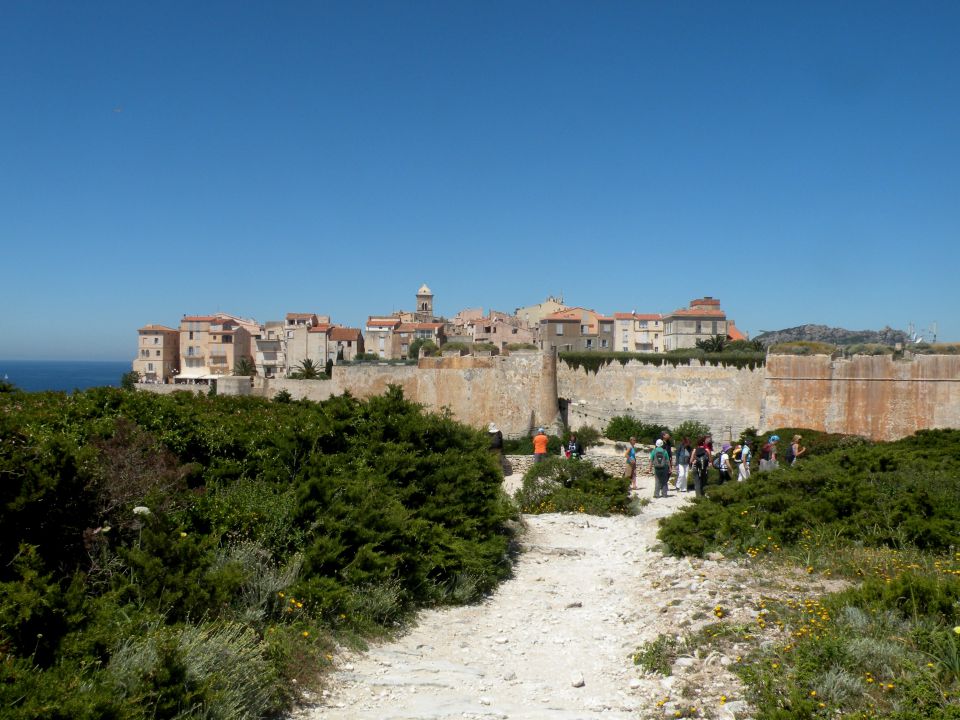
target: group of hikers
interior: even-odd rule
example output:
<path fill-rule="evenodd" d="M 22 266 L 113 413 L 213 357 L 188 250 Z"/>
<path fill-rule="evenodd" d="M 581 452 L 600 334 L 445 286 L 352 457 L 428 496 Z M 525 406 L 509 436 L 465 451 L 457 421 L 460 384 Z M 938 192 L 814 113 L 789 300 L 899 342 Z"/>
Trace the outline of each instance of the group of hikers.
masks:
<path fill-rule="evenodd" d="M 734 448 L 730 443 L 724 443 L 719 452 L 714 453 L 712 436 L 708 434 L 699 438 L 694 447 L 688 437 L 684 437 L 675 451 L 669 431 L 664 431 L 650 453 L 650 460 L 654 475 L 654 498 L 667 498 L 670 485 L 677 492 L 689 492 L 691 476 L 694 490 L 698 497 L 703 496 L 711 465 L 719 472 L 719 485 L 731 481 L 735 467 L 738 481 L 743 482 L 750 477 L 753 454 L 748 439 Z M 758 468 L 765 471 L 779 468 L 777 445 L 780 439 L 775 433 L 762 446 Z M 625 455 L 627 463 L 625 475 L 631 479 L 631 490 L 637 490 L 637 456 L 636 437 L 631 437 Z M 786 454 L 785 461 L 792 466 L 807 450 L 801 445 L 802 435 L 795 435 Z M 670 477 L 676 477 L 671 484 Z"/>
<path fill-rule="evenodd" d="M 653 498 L 667 498 L 669 486 L 676 492 L 690 492 L 691 479 L 695 495 L 702 498 L 711 466 L 719 471 L 719 485 L 732 481 L 734 469 L 740 482 L 750 478 L 753 455 L 749 439 L 735 446 L 724 442 L 719 452 L 714 452 L 712 435 L 708 434 L 699 438 L 694 446 L 688 437 L 683 437 L 675 450 L 669 430 L 663 431 L 650 452 L 650 461 L 655 480 Z M 760 452 L 759 468 L 762 472 L 779 468 L 777 449 L 780 436 L 773 433 L 763 444 Z M 637 464 L 638 451 L 636 437 L 631 437 L 625 455 L 627 463 L 624 476 L 630 478 L 632 490 L 637 490 Z M 535 463 L 543 461 L 548 454 L 548 436 L 542 426 L 533 437 L 533 454 Z M 578 459 L 583 456 L 584 449 L 575 432 L 571 432 L 567 443 L 561 450 L 566 458 Z M 797 433 L 793 438 L 785 457 L 786 464 L 792 465 L 807 452 L 801 443 L 803 437 Z M 488 427 L 491 451 L 503 456 L 503 434 L 492 421 Z"/>

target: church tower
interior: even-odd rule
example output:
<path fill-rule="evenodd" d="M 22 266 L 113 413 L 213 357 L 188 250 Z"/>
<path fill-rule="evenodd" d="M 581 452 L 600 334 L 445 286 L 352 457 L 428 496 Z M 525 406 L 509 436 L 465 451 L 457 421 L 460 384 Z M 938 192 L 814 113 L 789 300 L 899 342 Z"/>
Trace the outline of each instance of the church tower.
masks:
<path fill-rule="evenodd" d="M 427 285 L 423 284 L 417 292 L 415 316 L 418 322 L 430 322 L 434 320 L 433 303 L 433 293 Z"/>

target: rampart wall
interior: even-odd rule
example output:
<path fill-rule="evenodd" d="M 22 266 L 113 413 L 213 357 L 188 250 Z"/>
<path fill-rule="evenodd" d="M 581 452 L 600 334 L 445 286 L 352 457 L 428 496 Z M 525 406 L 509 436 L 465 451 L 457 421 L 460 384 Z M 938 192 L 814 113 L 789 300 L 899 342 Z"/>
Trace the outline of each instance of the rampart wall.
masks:
<path fill-rule="evenodd" d="M 560 360 L 558 364 L 558 397 L 568 400 L 567 422 L 573 429 L 589 425 L 601 431 L 613 416 L 626 415 L 673 427 L 687 420 L 699 421 L 710 427 L 716 439 L 727 439 L 738 436 L 744 428 L 760 426 L 764 377 L 763 368 L 754 370 L 704 365 L 695 360 L 690 365 L 660 366 L 631 361 L 623 365 L 616 361 L 602 367 L 595 373 L 582 368 L 573 369 Z"/>
<path fill-rule="evenodd" d="M 706 423 L 719 441 L 736 438 L 744 428 L 802 427 L 831 432 L 860 434 L 877 440 L 893 440 L 926 428 L 960 427 L 960 356 L 908 355 L 901 360 L 886 356 L 857 356 L 846 359 L 817 356 L 768 355 L 766 366 L 753 370 L 699 364 L 655 366 L 632 361 L 622 365 L 616 361 L 594 372 L 571 368 L 550 353 L 526 352 L 505 356 L 451 356 L 421 359 L 417 366 L 375 365 L 336 366 L 330 381 L 255 378 L 251 392 L 268 398 L 285 389 L 296 399 L 322 400 L 347 391 L 361 399 L 382 394 L 390 384 L 401 386 L 406 397 L 435 411 L 448 410 L 457 420 L 481 429 L 494 420 L 507 437 L 526 436 L 537 424 L 559 431 L 558 397 L 567 404 L 567 424 L 574 429 L 587 425 L 602 429 L 613 416 L 625 414 L 672 427 L 688 419 Z M 203 393 L 208 389 L 169 385 L 139 385 L 141 389 L 164 393 L 184 388 Z M 224 382 L 218 393 L 237 394 L 236 380 Z"/>

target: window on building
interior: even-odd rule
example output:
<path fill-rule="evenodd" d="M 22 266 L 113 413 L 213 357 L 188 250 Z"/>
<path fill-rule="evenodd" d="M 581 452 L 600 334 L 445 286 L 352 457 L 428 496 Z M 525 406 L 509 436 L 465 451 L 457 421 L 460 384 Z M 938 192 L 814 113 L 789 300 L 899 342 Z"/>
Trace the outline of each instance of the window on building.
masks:
<path fill-rule="evenodd" d="M 715 335 L 714 336 L 718 334 L 717 321 L 712 321 L 712 335 Z"/>
<path fill-rule="evenodd" d="M 161 354 L 160 350 L 159 349 L 155 351 L 155 356 L 159 357 Z"/>
<path fill-rule="evenodd" d="M 593 339 L 588 338 L 587 340 L 586 338 L 586 349 L 593 349 Z"/>
<path fill-rule="evenodd" d="M 648 322 L 645 320 L 641 321 L 640 321 L 639 325 L 641 329 L 646 329 L 648 326 Z"/>
<path fill-rule="evenodd" d="M 561 337 L 564 333 L 564 327 L 563 323 L 556 323 L 555 326 L 555 334 Z"/>
<path fill-rule="evenodd" d="M 659 333 L 655 333 L 654 338 L 657 339 L 659 338 Z"/>
<path fill-rule="evenodd" d="M 154 336 L 153 341 L 155 345 L 159 343 L 159 338 Z"/>
<path fill-rule="evenodd" d="M 153 370 L 154 372 L 154 364 L 151 362 L 147 364 L 147 370 L 152 372 Z"/>
<path fill-rule="evenodd" d="M 188 339 L 191 340 L 195 339 L 194 338 L 194 332 L 191 330 L 188 335 Z"/>
<path fill-rule="evenodd" d="M 585 335 L 589 333 L 589 325 L 583 324 L 581 324 L 580 329 L 581 335 Z"/>
<path fill-rule="evenodd" d="M 601 339 L 601 340 L 600 344 L 601 348 L 607 348 L 608 346 L 608 340 L 606 339 Z"/>
<path fill-rule="evenodd" d="M 627 352 L 628 351 L 628 347 L 625 343 L 625 345 L 623 345 L 622 350 L 623 352 Z"/>
<path fill-rule="evenodd" d="M 702 324 L 700 320 L 696 321 L 695 329 L 695 333 L 698 335 L 702 334 Z"/>

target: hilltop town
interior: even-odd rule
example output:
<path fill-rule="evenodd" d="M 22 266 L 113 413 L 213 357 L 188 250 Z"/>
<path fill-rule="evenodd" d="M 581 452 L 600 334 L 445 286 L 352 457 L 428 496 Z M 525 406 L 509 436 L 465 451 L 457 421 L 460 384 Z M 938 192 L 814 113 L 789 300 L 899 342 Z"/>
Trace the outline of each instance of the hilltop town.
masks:
<path fill-rule="evenodd" d="M 226 375 L 254 375 L 266 378 L 309 377 L 333 365 L 363 361 L 402 361 L 440 352 L 443 348 L 473 348 L 501 354 L 518 349 L 555 349 L 559 352 L 590 351 L 652 353 L 695 347 L 698 341 L 719 336 L 732 340 L 747 339 L 721 308 L 719 299 L 708 296 L 692 300 L 687 307 L 664 313 L 615 312 L 607 316 L 589 308 L 567 306 L 561 297 L 549 297 L 540 303 L 515 309 L 513 314 L 479 308 L 462 309 L 449 319 L 434 313 L 434 294 L 425 283 L 416 292 L 414 310 L 369 316 L 363 329 L 335 324 L 329 315 L 306 312 L 289 312 L 284 319 L 262 322 L 225 313 L 183 316 L 177 328 L 151 324 L 138 329 L 138 351 L 131 367 L 141 382 L 161 384 L 204 384 Z"/>

